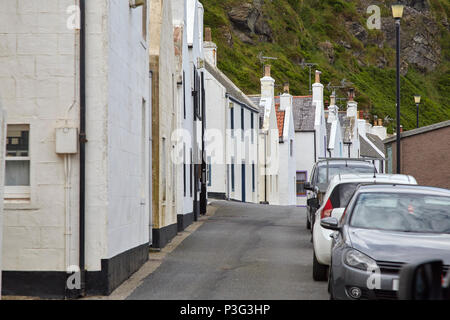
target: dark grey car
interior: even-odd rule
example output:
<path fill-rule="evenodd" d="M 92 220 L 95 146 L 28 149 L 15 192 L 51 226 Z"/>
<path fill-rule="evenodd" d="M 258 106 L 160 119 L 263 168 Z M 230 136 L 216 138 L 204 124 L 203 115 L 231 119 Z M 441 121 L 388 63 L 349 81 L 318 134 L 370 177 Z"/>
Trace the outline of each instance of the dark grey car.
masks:
<path fill-rule="evenodd" d="M 338 231 L 333 235 L 333 243 L 331 263 L 329 278 L 329 291 L 331 299 L 397 299 L 397 293 L 399 285 L 399 272 L 403 265 L 431 258 L 444 260 L 444 271 L 448 273 L 450 262 L 450 190 L 417 186 L 383 185 L 368 185 L 359 187 L 350 201 L 346 211 L 340 222 L 333 218 L 326 218 L 321 221 L 321 225 L 325 228 Z"/>
<path fill-rule="evenodd" d="M 315 214 L 316 210 L 320 207 L 323 196 L 326 192 L 329 184 L 333 177 L 338 174 L 361 173 L 378 173 L 374 165 L 370 160 L 366 159 L 326 158 L 328 159 L 322 159 L 315 163 L 311 175 L 310 182 L 305 183 L 304 188 L 310 191 L 307 195 L 307 219 L 306 223 L 307 229 L 311 229 L 312 234 L 312 227 L 314 224 Z"/>

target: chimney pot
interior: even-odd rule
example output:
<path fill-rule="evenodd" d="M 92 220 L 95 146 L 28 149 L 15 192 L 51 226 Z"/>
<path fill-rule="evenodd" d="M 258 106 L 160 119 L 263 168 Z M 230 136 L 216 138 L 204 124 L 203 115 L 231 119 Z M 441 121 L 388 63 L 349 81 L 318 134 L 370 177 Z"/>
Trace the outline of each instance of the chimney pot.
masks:
<path fill-rule="evenodd" d="M 320 83 L 320 77 L 322 72 L 318 70 L 316 70 L 315 75 L 315 83 Z"/>
<path fill-rule="evenodd" d="M 212 42 L 212 35 L 211 28 L 207 27 L 205 29 L 205 41 L 208 42 Z"/>
<path fill-rule="evenodd" d="M 348 92 L 348 100 L 350 101 L 354 101 L 355 94 L 354 92 L 354 88 L 350 88 Z"/>
<path fill-rule="evenodd" d="M 284 92 L 285 93 L 289 93 L 290 91 L 289 83 L 287 81 L 284 85 L 284 90 L 283 88 Z"/>
<path fill-rule="evenodd" d="M 269 77 L 271 76 L 271 65 L 265 65 L 264 68 L 264 76 Z"/>
<path fill-rule="evenodd" d="M 336 103 L 336 97 L 334 93 L 330 96 L 330 106 L 334 106 Z"/>
<path fill-rule="evenodd" d="M 400 133 L 403 133 L 403 127 L 404 126 L 400 125 Z"/>

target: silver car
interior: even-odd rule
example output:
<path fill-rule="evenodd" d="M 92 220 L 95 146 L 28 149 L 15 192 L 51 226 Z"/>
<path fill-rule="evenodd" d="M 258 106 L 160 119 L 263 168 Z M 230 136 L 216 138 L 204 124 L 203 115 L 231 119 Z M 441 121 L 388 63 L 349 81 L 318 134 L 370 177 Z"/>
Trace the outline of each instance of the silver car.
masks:
<path fill-rule="evenodd" d="M 332 217 L 321 220 L 322 227 L 337 231 L 333 236 L 333 242 L 329 280 L 329 291 L 331 299 L 346 299 L 350 300 L 369 299 L 397 299 L 397 293 L 399 286 L 399 271 L 406 264 L 432 258 L 444 260 L 444 272 L 448 272 L 450 263 L 450 190 L 419 186 L 385 185 L 368 185 L 359 187 L 353 196 L 340 222 Z"/>

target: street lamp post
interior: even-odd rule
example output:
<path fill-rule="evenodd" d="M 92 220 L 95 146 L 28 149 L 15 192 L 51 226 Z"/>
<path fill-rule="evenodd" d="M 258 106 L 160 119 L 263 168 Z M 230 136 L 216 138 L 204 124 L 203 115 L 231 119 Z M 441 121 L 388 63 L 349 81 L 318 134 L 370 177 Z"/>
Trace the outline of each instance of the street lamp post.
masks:
<path fill-rule="evenodd" d="M 400 144 L 401 142 L 400 119 L 400 22 L 403 14 L 404 6 L 403 4 L 398 3 L 392 5 L 392 11 L 394 20 L 395 18 L 396 34 L 396 81 L 397 91 L 396 95 L 397 121 L 396 149 L 397 159 L 397 174 L 401 174 L 401 148 Z"/>
<path fill-rule="evenodd" d="M 421 127 L 419 125 L 419 107 L 421 100 L 421 96 L 419 95 L 415 95 L 414 98 L 416 105 L 416 117 L 417 123 L 416 128 L 417 128 Z"/>

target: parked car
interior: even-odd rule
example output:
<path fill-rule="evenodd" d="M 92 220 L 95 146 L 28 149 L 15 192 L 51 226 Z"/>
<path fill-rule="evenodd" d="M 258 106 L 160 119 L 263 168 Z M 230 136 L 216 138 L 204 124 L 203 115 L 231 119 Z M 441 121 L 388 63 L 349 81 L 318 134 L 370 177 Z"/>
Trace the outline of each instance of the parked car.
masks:
<path fill-rule="evenodd" d="M 321 207 L 316 211 L 313 228 L 313 279 L 317 281 L 323 281 L 327 280 L 328 272 L 328 268 L 331 258 L 331 249 L 332 241 L 331 236 L 334 231 L 323 228 L 320 224 L 321 219 L 329 217 L 336 217 L 339 221 L 343 213 L 355 191 L 360 184 L 380 184 L 393 183 L 411 185 L 418 185 L 414 177 L 406 175 L 378 174 L 371 174 L 338 174 L 332 179 L 325 195 Z"/>
<path fill-rule="evenodd" d="M 325 159 L 320 159 L 313 167 L 311 174 L 310 182 L 305 183 L 304 187 L 307 191 L 307 221 L 306 223 L 307 229 L 311 229 L 311 227 L 314 223 L 313 219 L 316 211 L 320 206 L 324 195 L 332 178 L 337 174 L 354 173 L 372 173 L 377 172 L 373 163 L 368 160 L 360 159 L 329 158 Z"/>
<path fill-rule="evenodd" d="M 429 187 L 396 185 L 376 185 L 360 186 L 351 199 L 340 221 L 334 217 L 325 218 L 321 220 L 322 227 L 339 232 L 334 234 L 328 285 L 331 299 L 348 299 L 352 300 L 367 299 L 397 299 L 397 292 L 399 288 L 399 272 L 404 265 L 427 259 L 434 258 L 444 261 L 444 271 L 448 272 L 450 265 L 450 190 Z"/>

